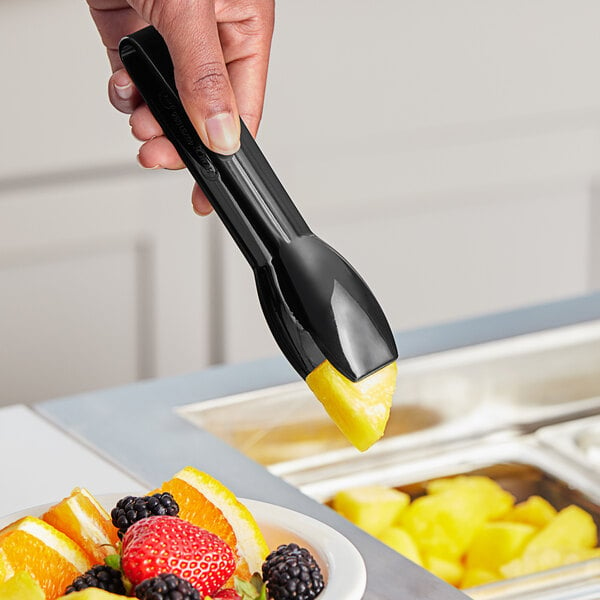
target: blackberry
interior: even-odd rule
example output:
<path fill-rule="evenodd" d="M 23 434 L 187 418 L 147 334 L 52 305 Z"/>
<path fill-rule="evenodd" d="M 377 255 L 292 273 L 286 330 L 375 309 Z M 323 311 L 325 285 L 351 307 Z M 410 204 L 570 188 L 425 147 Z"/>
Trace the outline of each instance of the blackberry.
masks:
<path fill-rule="evenodd" d="M 143 600 L 201 600 L 198 590 L 188 581 L 170 573 L 163 573 L 153 578 L 147 579 L 136 586 L 135 591 L 136 598 Z"/>
<path fill-rule="evenodd" d="M 320 568 L 314 558 L 306 548 L 302 548 L 294 543 L 281 545 L 274 551 L 269 554 L 262 566 L 262 574 L 270 598 L 274 600 L 312 600 L 321 592 L 324 586 L 323 576 Z"/>
<path fill-rule="evenodd" d="M 166 515 L 173 516 L 177 516 L 179 512 L 179 506 L 170 493 L 164 492 L 142 497 L 127 496 L 118 501 L 116 505 L 111 512 L 111 517 L 113 525 L 118 528 L 118 535 L 121 540 L 124 534 L 132 524 L 144 518 L 151 516 L 161 516 Z"/>
<path fill-rule="evenodd" d="M 106 565 L 96 565 L 81 575 L 74 579 L 72 583 L 66 588 L 65 595 L 92 587 L 101 589 L 116 594 L 126 596 L 126 591 L 122 579 L 122 575 L 120 571 Z"/>

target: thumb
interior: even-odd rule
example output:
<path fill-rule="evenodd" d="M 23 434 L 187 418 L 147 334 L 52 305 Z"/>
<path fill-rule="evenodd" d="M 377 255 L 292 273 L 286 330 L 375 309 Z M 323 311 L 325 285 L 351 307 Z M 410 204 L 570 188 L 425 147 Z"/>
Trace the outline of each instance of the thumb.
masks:
<path fill-rule="evenodd" d="M 165 40 L 173 60 L 176 85 L 185 109 L 204 144 L 215 152 L 222 154 L 232 154 L 240 148 L 240 126 L 238 110 L 225 63 L 219 38 L 213 0 L 202 0 L 191 2 L 183 0 L 182 2 L 165 2 L 154 24 Z"/>

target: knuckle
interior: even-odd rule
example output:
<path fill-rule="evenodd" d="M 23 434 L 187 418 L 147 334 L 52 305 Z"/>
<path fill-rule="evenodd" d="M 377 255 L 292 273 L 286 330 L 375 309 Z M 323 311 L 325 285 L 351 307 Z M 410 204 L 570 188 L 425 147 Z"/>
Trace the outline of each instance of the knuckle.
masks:
<path fill-rule="evenodd" d="M 201 96 L 207 103 L 214 104 L 219 104 L 223 110 L 228 109 L 229 105 L 228 97 L 229 93 L 229 83 L 227 75 L 223 65 L 218 62 L 203 63 L 203 64 L 185 77 L 184 86 L 185 91 L 192 96 L 196 97 Z"/>
<path fill-rule="evenodd" d="M 221 64 L 215 62 L 203 64 L 198 70 L 192 80 L 192 91 L 209 95 L 217 95 L 222 93 L 227 87 L 227 78 Z"/>

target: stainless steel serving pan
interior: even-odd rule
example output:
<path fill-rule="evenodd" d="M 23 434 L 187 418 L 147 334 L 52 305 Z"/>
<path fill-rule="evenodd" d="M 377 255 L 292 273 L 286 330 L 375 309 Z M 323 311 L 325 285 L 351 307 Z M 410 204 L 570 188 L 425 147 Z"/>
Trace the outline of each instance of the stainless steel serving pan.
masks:
<path fill-rule="evenodd" d="M 600 528 L 600 480 L 580 464 L 542 444 L 533 435 L 515 436 L 504 439 L 491 438 L 446 448 L 444 452 L 433 453 L 416 460 L 403 452 L 397 451 L 375 457 L 362 457 L 338 464 L 303 472 L 299 477 L 291 475 L 291 482 L 296 485 L 306 494 L 323 503 L 329 503 L 337 491 L 361 485 L 381 484 L 396 488 L 408 493 L 414 498 L 423 494 L 427 483 L 432 479 L 458 475 L 484 475 L 493 479 L 515 496 L 517 503 L 534 494 L 543 497 L 559 509 L 574 503 L 589 512 Z M 476 600 L 586 600 L 598 600 L 600 596 L 600 558 L 464 590 L 467 595 Z"/>
<path fill-rule="evenodd" d="M 600 480 L 600 415 L 565 422 L 555 425 L 542 428 L 536 432 L 536 437 L 544 444 L 568 456 L 579 463 L 585 468 L 590 470 L 594 476 Z"/>
<path fill-rule="evenodd" d="M 600 320 L 587 323 L 429 355 L 399 362 L 398 386 L 394 398 L 390 422 L 384 438 L 370 450 L 369 454 L 385 453 L 393 449 L 414 451 L 510 430 L 531 431 L 550 424 L 600 413 Z M 356 456 L 358 452 L 348 446 L 304 383 L 295 383 L 188 405 L 177 409 L 179 414 L 196 425 L 216 435 L 281 476 L 326 463 L 336 463 Z"/>
<path fill-rule="evenodd" d="M 533 494 L 538 494 L 544 497 L 551 496 L 552 501 L 557 507 L 572 503 L 579 504 L 596 516 L 600 527 L 600 479 L 589 472 L 580 464 L 571 459 L 543 446 L 532 436 L 507 435 L 505 439 L 495 437 L 447 446 L 443 452 L 422 453 L 419 457 L 399 451 L 394 451 L 376 456 L 364 456 L 291 475 L 289 480 L 306 494 L 322 502 L 327 502 L 338 490 L 361 485 L 380 484 L 402 488 L 411 486 L 411 495 L 422 493 L 425 483 L 432 479 L 463 474 L 483 474 L 497 480 L 520 501 Z"/>

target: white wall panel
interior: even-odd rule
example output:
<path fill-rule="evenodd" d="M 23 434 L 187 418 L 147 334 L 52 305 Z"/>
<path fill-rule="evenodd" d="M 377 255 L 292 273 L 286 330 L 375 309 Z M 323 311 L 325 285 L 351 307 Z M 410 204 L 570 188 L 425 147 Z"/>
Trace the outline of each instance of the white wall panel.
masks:
<path fill-rule="evenodd" d="M 355 211 L 328 212 L 313 221 L 313 229 L 343 254 L 363 276 L 380 300 L 395 331 L 545 302 L 584 293 L 589 289 L 590 245 L 589 216 L 591 191 L 587 185 L 571 181 L 560 184 L 465 191 L 460 195 L 423 196 L 418 203 L 390 204 L 389 198 L 365 200 L 363 208 Z M 278 353 L 260 311 L 249 270 L 232 244 L 226 244 L 225 317 L 226 360 L 234 362 Z"/>
<path fill-rule="evenodd" d="M 39 172 L 70 171 L 125 161 L 134 165 L 136 143 L 127 131 L 127 116 L 118 114 L 110 105 L 107 98 L 107 83 L 110 72 L 108 61 L 84 0 L 21 0 L 0 2 L 0 54 L 3 58 L 3 92 L 0 105 L 3 117 L 3 143 L 0 149 L 0 178 L 18 178 Z"/>
<path fill-rule="evenodd" d="M 29 402 L 63 394 L 128 382 L 143 378 L 176 374 L 204 368 L 212 359 L 210 344 L 212 334 L 209 313 L 209 268 L 213 256 L 209 241 L 212 222 L 195 217 L 190 206 L 191 179 L 184 173 L 144 172 L 136 170 L 125 176 L 70 181 L 40 181 L 36 186 L 0 189 L 0 386 L 11 396 L 5 402 Z"/>
<path fill-rule="evenodd" d="M 278 152 L 301 145 L 304 149 L 334 146 L 337 150 L 360 139 L 376 152 L 380 144 L 401 143 L 405 134 L 458 133 L 465 125 L 494 123 L 505 129 L 528 119 L 546 115 L 556 119 L 593 109 L 597 114 L 600 107 L 600 81 L 594 75 L 600 44 L 596 25 L 600 16 L 600 4 L 594 0 L 414 0 L 363 2 L 308 2 L 279 2 L 268 95 L 268 108 L 262 131 L 265 141 Z"/>
<path fill-rule="evenodd" d="M 67 254 L 48 252 L 44 258 L 33 262 L 17 260 L 9 266 L 0 267 L 0 377 L 1 385 L 0 404 L 35 401 L 99 387 L 134 382 L 140 375 L 144 359 L 139 353 L 141 333 L 139 329 L 136 282 L 141 265 L 134 246 L 115 245 L 91 250 L 85 247 L 74 248 Z"/>

